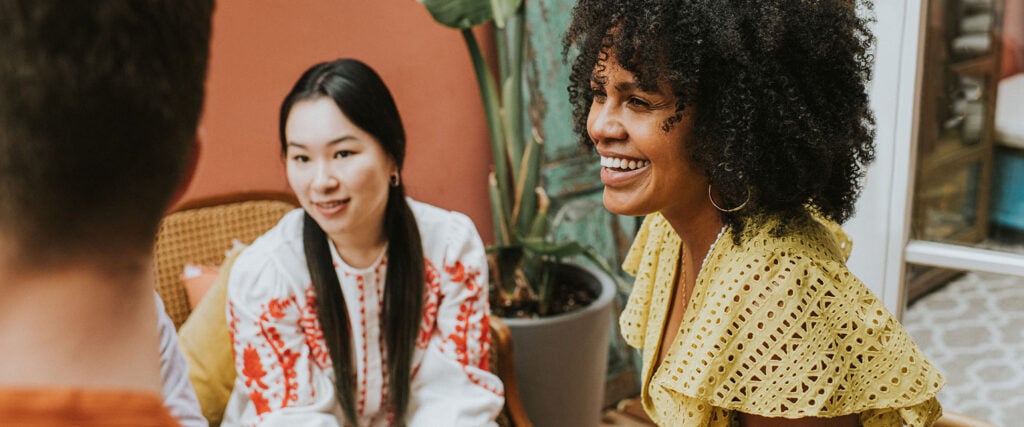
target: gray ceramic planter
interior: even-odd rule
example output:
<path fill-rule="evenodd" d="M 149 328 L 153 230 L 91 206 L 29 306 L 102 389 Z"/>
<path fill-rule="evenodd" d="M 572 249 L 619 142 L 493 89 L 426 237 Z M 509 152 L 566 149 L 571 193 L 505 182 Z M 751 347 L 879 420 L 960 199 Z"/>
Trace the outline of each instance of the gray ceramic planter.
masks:
<path fill-rule="evenodd" d="M 504 319 L 512 333 L 516 377 L 523 403 L 531 421 L 538 427 L 550 426 L 567 427 L 594 427 L 599 425 L 605 387 L 609 338 L 615 285 L 606 274 L 591 266 L 576 264 L 558 265 L 555 275 L 583 275 L 599 297 L 586 308 L 562 315 L 537 319 Z"/>

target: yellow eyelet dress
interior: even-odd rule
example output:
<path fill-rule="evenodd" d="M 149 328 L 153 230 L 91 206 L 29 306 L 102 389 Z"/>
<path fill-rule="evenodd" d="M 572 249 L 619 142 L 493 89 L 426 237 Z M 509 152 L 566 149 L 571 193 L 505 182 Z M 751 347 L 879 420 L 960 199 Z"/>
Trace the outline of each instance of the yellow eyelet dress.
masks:
<path fill-rule="evenodd" d="M 768 417 L 832 417 L 859 413 L 862 426 L 930 426 L 942 413 L 935 395 L 945 382 L 882 303 L 844 264 L 851 245 L 837 225 L 809 218 L 780 238 L 771 233 L 777 222 L 769 221 L 748 225 L 741 246 L 734 245 L 732 230 L 726 228 L 710 251 L 700 271 L 679 330 L 656 373 L 652 369 L 670 303 L 680 245 L 679 237 L 660 213 L 646 217 L 622 268 L 637 278 L 619 323 L 626 342 L 642 351 L 642 403 L 647 412 L 660 426 L 734 426 L 736 411 Z"/>

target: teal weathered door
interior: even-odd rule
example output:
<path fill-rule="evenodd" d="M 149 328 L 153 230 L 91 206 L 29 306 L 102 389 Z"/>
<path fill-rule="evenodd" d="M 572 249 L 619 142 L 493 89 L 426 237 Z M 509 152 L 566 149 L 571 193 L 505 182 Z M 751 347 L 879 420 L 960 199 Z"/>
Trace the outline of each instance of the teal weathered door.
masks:
<path fill-rule="evenodd" d="M 574 0 L 538 0 L 526 2 L 526 33 L 524 66 L 527 84 L 527 116 L 524 120 L 525 132 L 536 131 L 544 141 L 543 185 L 551 200 L 550 212 L 561 212 L 552 219 L 560 224 L 556 231 L 555 239 L 568 238 L 593 247 L 617 270 L 622 261 L 640 222 L 639 218 L 614 215 L 605 210 L 601 201 L 603 187 L 599 178 L 600 165 L 597 155 L 590 148 L 581 146 L 573 129 L 572 109 L 567 94 L 569 67 L 562 59 L 562 38 L 569 23 Z M 633 353 L 623 342 L 617 328 L 618 311 L 623 306 L 630 279 L 620 272 L 619 282 L 627 285 L 620 288 L 615 320 L 609 327 L 610 338 L 607 404 L 638 392 L 634 371 Z"/>

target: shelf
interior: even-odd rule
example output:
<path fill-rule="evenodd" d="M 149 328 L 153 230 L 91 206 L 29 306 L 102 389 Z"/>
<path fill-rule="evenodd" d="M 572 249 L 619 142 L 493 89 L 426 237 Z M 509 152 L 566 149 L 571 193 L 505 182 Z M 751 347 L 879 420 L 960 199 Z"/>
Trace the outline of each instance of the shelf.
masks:
<path fill-rule="evenodd" d="M 951 62 L 947 65 L 951 71 L 957 74 L 966 75 L 972 75 L 976 76 L 985 74 L 998 69 L 998 56 L 994 53 L 988 53 L 981 56 L 959 61 Z"/>
<path fill-rule="evenodd" d="M 927 5 L 920 99 L 916 181 L 913 198 L 911 238 L 943 243 L 970 244 L 983 240 L 987 235 L 994 129 L 994 110 L 1000 61 L 1002 0 L 992 0 L 990 9 L 965 9 L 967 0 L 928 0 Z M 958 272 L 923 266 L 914 266 L 908 270 L 908 298 L 914 299 L 947 280 Z"/>
<path fill-rule="evenodd" d="M 920 164 L 920 173 L 923 180 L 931 177 L 936 174 L 947 175 L 950 169 L 958 169 L 983 159 L 985 155 L 992 148 L 980 144 L 972 146 L 960 146 L 954 149 L 937 150 L 930 156 L 922 160 Z"/>

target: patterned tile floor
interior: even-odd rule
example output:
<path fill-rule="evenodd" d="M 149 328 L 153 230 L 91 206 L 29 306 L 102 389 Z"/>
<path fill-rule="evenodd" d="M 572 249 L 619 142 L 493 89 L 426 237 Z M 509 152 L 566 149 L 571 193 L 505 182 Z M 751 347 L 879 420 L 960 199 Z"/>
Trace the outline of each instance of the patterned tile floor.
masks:
<path fill-rule="evenodd" d="M 947 379 L 947 384 L 937 397 L 945 408 L 1007 427 L 1024 425 L 1024 324 L 1024 278 L 969 272 L 937 291 L 923 297 L 908 307 L 903 320 L 904 325 L 925 354 L 940 370 Z"/>

